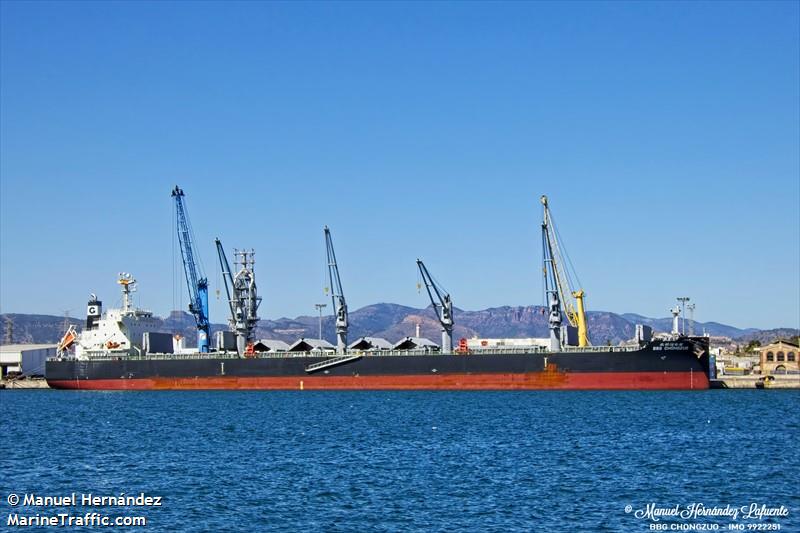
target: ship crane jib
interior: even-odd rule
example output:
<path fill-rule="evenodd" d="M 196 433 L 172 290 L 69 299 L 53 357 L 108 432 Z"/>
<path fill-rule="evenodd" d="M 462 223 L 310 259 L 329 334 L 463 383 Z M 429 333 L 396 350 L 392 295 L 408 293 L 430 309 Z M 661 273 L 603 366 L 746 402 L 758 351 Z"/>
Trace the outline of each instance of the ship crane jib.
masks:
<path fill-rule="evenodd" d="M 251 354 L 254 341 L 255 328 L 259 320 L 257 313 L 262 299 L 257 293 L 254 269 L 254 251 L 234 250 L 235 258 L 239 269 L 234 276 L 220 239 L 216 239 L 215 243 L 222 272 L 222 276 L 229 305 L 230 313 L 229 321 L 231 328 L 236 334 L 236 341 L 237 351 L 240 356 Z"/>
<path fill-rule="evenodd" d="M 332 241 L 330 229 L 325 225 L 324 232 L 326 244 L 326 248 L 328 271 L 332 302 L 335 318 L 335 322 L 337 341 L 337 353 L 345 354 L 347 345 L 348 317 L 347 303 L 344 296 L 336 257 Z"/>
<path fill-rule="evenodd" d="M 547 197 L 543 195 L 540 200 L 543 206 L 542 234 L 544 287 L 550 312 L 551 349 L 559 349 L 561 342 L 560 336 L 561 314 L 565 316 L 571 326 L 577 328 L 578 336 L 578 345 L 582 347 L 590 345 L 588 335 L 584 304 L 585 293 L 582 288 L 573 289 L 573 281 L 567 268 L 570 264 L 562 245 L 551 215 Z"/>
<path fill-rule="evenodd" d="M 195 319 L 198 337 L 198 348 L 200 352 L 205 353 L 209 352 L 209 331 L 210 325 L 208 307 L 208 284 L 207 279 L 203 274 L 198 261 L 199 257 L 194 247 L 193 236 L 184 199 L 184 192 L 176 185 L 171 194 L 175 203 L 177 235 L 180 246 L 182 260 L 190 299 L 188 309 Z"/>
<path fill-rule="evenodd" d="M 425 285 L 428 295 L 442 328 L 442 353 L 452 353 L 452 336 L 454 323 L 453 314 L 453 306 L 451 297 L 449 293 L 436 283 L 421 259 L 417 259 L 417 265 L 421 276 Z"/>

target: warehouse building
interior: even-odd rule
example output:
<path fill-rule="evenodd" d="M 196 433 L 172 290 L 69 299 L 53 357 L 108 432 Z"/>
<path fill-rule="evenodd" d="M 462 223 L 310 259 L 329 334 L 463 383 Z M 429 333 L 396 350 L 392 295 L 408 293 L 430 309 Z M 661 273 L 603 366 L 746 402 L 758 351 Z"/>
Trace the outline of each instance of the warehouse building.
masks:
<path fill-rule="evenodd" d="M 276 352 L 285 352 L 289 350 L 289 345 L 281 340 L 271 339 L 262 339 L 254 343 L 254 351 L 258 353 L 269 352 L 269 353 Z"/>
<path fill-rule="evenodd" d="M 290 352 L 335 352 L 336 348 L 328 342 L 322 339 L 301 338 L 289 347 L 287 351 Z"/>
<path fill-rule="evenodd" d="M 39 376 L 44 376 L 46 359 L 50 357 L 55 357 L 56 353 L 56 344 L 10 344 L 8 345 L 0 346 L 0 377 L 3 379 L 10 375 L 17 375 L 22 374 L 30 377 Z"/>
<path fill-rule="evenodd" d="M 391 350 L 393 346 L 390 342 L 385 339 L 376 337 L 362 337 L 348 346 L 348 349 L 353 350 L 369 351 L 380 350 Z"/>
<path fill-rule="evenodd" d="M 439 350 L 439 346 L 431 340 L 420 337 L 407 337 L 397 342 L 393 347 L 394 350 L 423 350 L 427 352 L 434 352 Z"/>

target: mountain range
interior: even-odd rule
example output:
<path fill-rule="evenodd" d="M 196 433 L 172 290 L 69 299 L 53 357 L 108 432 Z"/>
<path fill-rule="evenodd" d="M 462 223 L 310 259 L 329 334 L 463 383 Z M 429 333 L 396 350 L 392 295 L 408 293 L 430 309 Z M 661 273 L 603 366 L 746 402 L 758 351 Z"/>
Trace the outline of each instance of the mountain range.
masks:
<path fill-rule="evenodd" d="M 440 343 L 441 329 L 432 307 L 416 308 L 390 303 L 378 303 L 349 312 L 349 337 L 351 341 L 363 336 L 377 336 L 395 342 L 407 336 L 414 336 L 419 324 L 420 335 Z M 539 306 L 504 306 L 476 311 L 454 309 L 454 339 L 477 337 L 489 338 L 546 337 L 548 333 L 546 308 Z M 0 316 L 1 337 L 7 342 L 10 322 L 12 342 L 21 343 L 53 343 L 59 340 L 65 329 L 65 323 L 75 324 L 79 330 L 84 320 L 50 315 L 16 314 L 4 314 Z M 619 314 L 601 311 L 589 311 L 587 315 L 590 340 L 595 345 L 611 343 L 615 344 L 633 337 L 636 324 L 646 324 L 661 332 L 671 331 L 672 318 L 652 318 L 632 313 Z M 294 318 L 261 319 L 256 330 L 256 338 L 279 339 L 290 343 L 302 337 L 316 339 L 319 335 L 319 316 L 301 316 Z M 798 329 L 782 328 L 763 330 L 752 328 L 742 329 L 715 322 L 694 322 L 694 330 L 696 334 L 706 333 L 712 336 L 727 337 L 744 342 L 754 339 L 764 342 L 777 338 L 798 335 Z M 187 339 L 187 345 L 193 345 L 196 339 L 193 316 L 183 311 L 172 311 L 168 317 L 161 319 L 161 330 L 184 335 Z M 331 342 L 335 341 L 333 316 L 322 316 L 322 337 Z M 213 324 L 211 332 L 228 329 L 226 324 Z M 689 332 L 690 324 L 687 319 L 685 331 Z"/>

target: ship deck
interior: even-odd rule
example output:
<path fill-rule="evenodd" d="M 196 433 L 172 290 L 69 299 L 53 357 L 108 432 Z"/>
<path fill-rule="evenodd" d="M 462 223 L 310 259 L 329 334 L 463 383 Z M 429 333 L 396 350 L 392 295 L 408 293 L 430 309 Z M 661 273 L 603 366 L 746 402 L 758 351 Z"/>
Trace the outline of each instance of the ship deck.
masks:
<path fill-rule="evenodd" d="M 454 352 L 449 354 L 436 351 L 422 350 L 384 350 L 362 351 L 348 351 L 346 355 L 373 357 L 457 355 L 462 356 L 503 355 L 542 355 L 566 353 L 609 353 L 632 352 L 640 351 L 643 347 L 635 346 L 589 346 L 585 347 L 564 347 L 557 352 L 539 347 L 499 347 L 472 349 L 465 353 Z M 161 353 L 125 355 L 117 354 L 90 354 L 82 360 L 102 361 L 129 360 L 179 360 L 230 359 L 312 358 L 326 357 L 336 357 L 340 354 L 330 351 L 282 352 L 263 352 L 244 356 L 240 356 L 235 352 L 227 352 L 191 353 Z M 50 358 L 52 362 L 59 358 Z"/>

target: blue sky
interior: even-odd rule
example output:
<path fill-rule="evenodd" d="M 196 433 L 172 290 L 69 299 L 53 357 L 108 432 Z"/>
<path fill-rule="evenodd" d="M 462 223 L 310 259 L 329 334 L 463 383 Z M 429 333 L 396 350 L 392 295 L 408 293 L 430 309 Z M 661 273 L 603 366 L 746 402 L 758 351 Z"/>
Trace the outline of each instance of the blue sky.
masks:
<path fill-rule="evenodd" d="M 665 316 L 676 296 L 689 295 L 697 305 L 696 318 L 746 327 L 798 326 L 800 322 L 800 15 L 797 2 L 453 3 L 100 3 L 3 1 L 0 6 L 0 303 L 1 311 L 83 315 L 88 292 L 97 292 L 108 306 L 118 302 L 117 271 L 132 271 L 139 281 L 139 302 L 160 314 L 187 302 L 182 276 L 175 279 L 171 187 L 183 187 L 206 273 L 212 282 L 211 320 L 223 323 L 225 308 L 212 294 L 219 284 L 212 238 L 219 236 L 227 247 L 255 247 L 263 318 L 315 313 L 313 303 L 326 301 L 323 224 L 331 227 L 350 309 L 381 301 L 423 306 L 427 295 L 418 293 L 415 259 L 420 256 L 462 309 L 542 303 L 539 195 L 548 194 L 556 222 L 585 289 L 589 309 Z"/>

